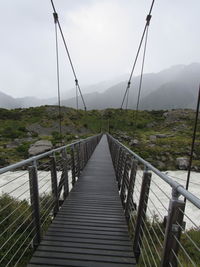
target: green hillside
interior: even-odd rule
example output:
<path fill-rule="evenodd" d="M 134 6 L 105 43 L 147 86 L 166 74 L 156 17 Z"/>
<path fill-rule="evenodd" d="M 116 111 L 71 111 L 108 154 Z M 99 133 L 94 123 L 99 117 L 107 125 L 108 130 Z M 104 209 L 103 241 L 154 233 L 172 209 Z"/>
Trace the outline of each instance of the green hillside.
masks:
<path fill-rule="evenodd" d="M 177 158 L 183 157 L 187 158 L 189 157 L 195 112 L 191 110 L 151 111 L 139 111 L 136 117 L 136 111 L 130 110 L 108 109 L 100 111 L 98 110 L 85 111 L 62 107 L 62 142 L 69 143 L 73 140 L 96 134 L 102 131 L 107 133 L 108 131 L 123 143 L 128 146 L 134 151 L 160 169 L 177 169 Z M 52 142 L 54 146 L 60 145 L 58 108 L 55 106 L 42 106 L 33 108 L 8 110 L 6 109 L 0 109 L 0 166 L 2 167 L 23 159 L 29 157 L 28 152 L 29 146 L 39 140 L 48 140 Z M 200 132 L 198 131 L 195 147 L 194 164 L 193 170 L 200 170 Z"/>

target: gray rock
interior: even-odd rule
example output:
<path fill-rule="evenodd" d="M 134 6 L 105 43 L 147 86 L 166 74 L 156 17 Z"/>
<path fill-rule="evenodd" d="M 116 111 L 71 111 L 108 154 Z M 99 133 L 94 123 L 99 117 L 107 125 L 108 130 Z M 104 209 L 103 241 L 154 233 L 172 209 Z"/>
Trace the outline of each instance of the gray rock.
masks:
<path fill-rule="evenodd" d="M 158 169 L 163 169 L 161 170 L 166 169 L 166 167 L 165 163 L 164 163 L 161 161 L 157 161 L 156 164 Z"/>
<path fill-rule="evenodd" d="M 153 144 L 149 144 L 148 146 L 153 148 L 154 147 L 157 145 Z"/>
<path fill-rule="evenodd" d="M 59 123 L 57 122 L 53 122 L 51 126 L 52 127 L 46 127 L 39 125 L 41 124 L 35 123 L 30 125 L 26 127 L 29 132 L 36 133 L 41 136 L 52 135 L 53 132 L 59 132 Z M 62 133 L 69 134 L 67 133 L 73 134 L 77 134 L 82 133 L 80 134 L 85 134 L 89 132 L 89 130 L 84 127 L 80 128 L 76 128 L 75 126 L 71 125 L 65 126 L 67 125 L 62 125 Z"/>
<path fill-rule="evenodd" d="M 189 163 L 189 162 L 188 158 L 180 157 L 178 158 L 176 158 L 176 163 L 177 167 L 181 170 L 187 170 Z"/>
<path fill-rule="evenodd" d="M 153 122 L 149 123 L 147 123 L 146 127 L 149 128 L 153 128 L 156 124 Z"/>
<path fill-rule="evenodd" d="M 159 138 L 165 138 L 169 136 L 166 134 L 156 134 L 156 137 Z"/>
<path fill-rule="evenodd" d="M 50 142 L 52 141 L 45 140 L 41 140 L 36 142 L 32 145 L 31 146 L 28 151 L 31 157 L 32 156 L 36 155 L 42 153 L 43 153 L 47 151 L 52 149 L 53 147 L 52 143 Z"/>
<path fill-rule="evenodd" d="M 169 114 L 170 113 L 166 112 L 162 114 L 164 115 L 163 116 L 166 118 L 167 118 Z"/>
<path fill-rule="evenodd" d="M 18 139 L 15 139 L 14 141 L 6 145 L 6 148 L 16 148 L 20 145 L 21 145 L 22 142 Z"/>
<path fill-rule="evenodd" d="M 131 140 L 130 136 L 126 135 L 128 134 L 122 133 L 120 135 L 122 139 L 126 141 L 130 141 Z"/>
<path fill-rule="evenodd" d="M 134 139 L 129 142 L 129 146 L 135 146 L 139 144 L 139 140 L 135 139 Z"/>
<path fill-rule="evenodd" d="M 150 135 L 149 138 L 150 141 L 155 142 L 157 138 L 155 135 Z"/>
<path fill-rule="evenodd" d="M 164 156 L 161 156 L 162 163 L 163 162 L 164 162 L 168 159 Z"/>

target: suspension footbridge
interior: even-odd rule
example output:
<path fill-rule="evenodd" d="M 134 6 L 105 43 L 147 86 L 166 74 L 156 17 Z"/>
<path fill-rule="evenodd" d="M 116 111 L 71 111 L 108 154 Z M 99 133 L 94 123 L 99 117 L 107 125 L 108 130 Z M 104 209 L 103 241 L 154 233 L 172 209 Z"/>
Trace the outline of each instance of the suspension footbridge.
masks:
<path fill-rule="evenodd" d="M 193 256 L 199 252 L 198 236 L 199 232 L 199 226 L 189 214 L 185 206 L 186 202 L 199 212 L 200 206 L 200 200 L 181 185 L 154 167 L 108 134 L 104 135 L 100 134 L 44 153 L 4 168 L 0 169 L 1 178 L 13 171 L 20 174 L 0 185 L 1 193 L 6 189 L 7 194 L 0 196 L 4 201 L 0 208 L 1 219 L 0 224 L 2 230 L 0 236 L 1 255 L 0 266 L 25 266 L 29 260 L 28 266 L 132 266 L 138 264 L 142 266 L 188 266 L 198 266 L 198 259 Z M 192 226 L 190 231 L 186 230 L 188 221 Z M 171 193 L 167 193 L 166 187 L 170 188 Z M 12 186 L 16 181 L 18 186 Z M 26 201 L 22 199 L 26 195 Z M 23 169 L 23 172 L 16 172 Z"/>

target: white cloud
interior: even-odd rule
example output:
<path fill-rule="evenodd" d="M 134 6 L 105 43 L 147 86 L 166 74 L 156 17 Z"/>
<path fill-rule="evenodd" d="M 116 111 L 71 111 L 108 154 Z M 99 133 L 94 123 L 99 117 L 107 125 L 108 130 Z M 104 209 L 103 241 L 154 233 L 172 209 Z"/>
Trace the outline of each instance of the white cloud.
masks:
<path fill-rule="evenodd" d="M 130 72 L 144 25 L 146 16 L 152 0 L 75 0 L 58 0 L 54 0 L 77 74 L 81 85 L 90 84 L 115 77 L 125 73 Z M 16 1 L 8 0 L 0 2 L 1 13 L 0 22 L 1 27 L 0 32 L 1 37 L 0 50 L 0 89 L 14 96 L 32 95 L 46 97 L 56 95 L 55 41 L 52 9 L 49 1 L 36 0 L 32 1 L 20 0 Z M 157 71 L 175 64 L 188 64 L 195 61 L 200 61 L 200 38 L 198 34 L 198 24 L 200 5 L 199 0 L 170 0 L 166 1 L 155 1 L 149 34 L 149 38 L 145 68 L 145 72 Z M 61 41 L 60 39 L 61 88 L 62 92 L 71 88 L 74 84 L 74 79 Z M 139 63 L 135 73 L 139 73 L 140 65 Z"/>

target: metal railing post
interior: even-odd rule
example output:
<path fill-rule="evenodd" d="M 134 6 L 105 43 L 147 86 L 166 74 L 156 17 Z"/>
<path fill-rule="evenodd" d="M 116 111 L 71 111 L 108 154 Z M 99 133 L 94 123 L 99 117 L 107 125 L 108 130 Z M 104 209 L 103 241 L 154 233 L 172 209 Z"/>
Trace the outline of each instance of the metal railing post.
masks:
<path fill-rule="evenodd" d="M 85 165 L 86 165 L 89 157 L 88 154 L 88 143 L 86 140 L 85 145 L 85 156 L 86 154 L 85 161 Z"/>
<path fill-rule="evenodd" d="M 63 192 L 64 199 L 68 196 L 69 192 L 69 186 L 68 171 L 67 153 L 66 148 L 62 150 L 62 154 L 63 166 L 63 171 L 64 187 L 64 194 Z"/>
<path fill-rule="evenodd" d="M 33 246 L 36 248 L 39 244 L 41 240 L 41 229 L 40 212 L 39 193 L 38 184 L 37 165 L 35 161 L 33 164 L 33 166 L 28 167 L 29 177 L 30 193 L 30 197 L 32 209 L 33 210 L 32 215 L 34 223 L 35 232 L 35 236 L 33 240 Z"/>
<path fill-rule="evenodd" d="M 80 165 L 81 167 L 80 160 L 80 141 L 77 145 L 76 149 L 77 155 L 77 175 L 79 179 L 80 176 Z"/>
<path fill-rule="evenodd" d="M 74 151 L 74 147 L 72 144 L 71 149 L 71 162 L 72 176 L 72 186 L 74 186 L 76 181 L 76 177 L 75 164 L 75 156 Z"/>
<path fill-rule="evenodd" d="M 83 166 L 84 168 L 87 162 L 87 158 L 86 147 L 86 143 L 84 140 L 83 145 Z"/>
<path fill-rule="evenodd" d="M 121 187 L 120 195 L 123 208 L 125 208 L 126 192 L 126 184 L 128 181 L 129 172 L 130 168 L 130 161 L 129 154 L 125 154 L 125 164 L 122 176 L 122 180 Z"/>
<path fill-rule="evenodd" d="M 138 162 L 135 160 L 133 160 L 132 163 L 131 170 L 130 179 L 129 183 L 128 188 L 127 200 L 125 206 L 125 215 L 127 222 L 128 222 L 130 218 L 131 208 L 131 202 L 133 205 L 132 201 L 133 203 L 133 195 L 135 182 L 137 170 L 137 166 Z"/>
<path fill-rule="evenodd" d="M 120 147 L 119 153 L 117 161 L 116 172 L 116 176 L 118 184 L 118 189 L 120 190 L 121 185 L 120 183 L 121 169 L 123 156 L 124 152 L 122 147 Z"/>
<path fill-rule="evenodd" d="M 117 144 L 112 141 L 113 146 L 113 150 L 112 155 L 114 168 L 116 169 L 116 161 L 118 153 L 118 146 L 116 145 Z"/>
<path fill-rule="evenodd" d="M 122 150 L 122 151 L 119 163 L 118 176 L 117 174 L 118 180 L 118 186 L 119 190 L 120 190 L 122 186 L 122 182 L 124 170 L 125 165 L 126 157 L 127 154 L 125 150 Z"/>
<path fill-rule="evenodd" d="M 116 169 L 116 177 L 118 182 L 118 175 L 119 169 L 120 159 L 122 151 L 122 147 L 119 147 L 118 152 L 118 154 L 116 160 L 116 164 L 115 167 L 116 165 L 115 171 Z"/>
<path fill-rule="evenodd" d="M 79 144 L 79 151 L 80 165 L 80 173 L 83 169 L 83 165 L 84 167 L 83 162 L 83 157 L 84 159 L 83 150 L 83 144 L 81 141 Z"/>
<path fill-rule="evenodd" d="M 53 211 L 55 217 L 56 215 L 59 210 L 59 201 L 58 192 L 57 177 L 56 164 L 56 160 L 55 156 L 50 156 L 51 168 L 51 179 L 52 193 L 54 200 L 54 206 Z"/>
<path fill-rule="evenodd" d="M 135 229 L 135 233 L 133 243 L 133 247 L 137 263 L 139 261 L 140 251 L 142 241 L 143 233 L 144 222 L 146 218 L 146 212 L 148 201 L 149 191 L 151 180 L 151 176 L 152 174 L 146 170 L 145 170 L 143 175 L 143 179 L 141 187 L 139 204 L 138 209 L 136 222 Z"/>
<path fill-rule="evenodd" d="M 181 234 L 181 229 L 183 225 L 183 219 L 184 215 L 185 205 L 184 201 L 178 199 L 179 196 L 176 191 L 172 189 L 172 197 L 170 201 L 168 211 L 167 222 L 165 232 L 165 236 L 163 250 L 162 258 L 161 263 L 161 267 L 172 266 L 172 267 L 176 267 L 179 265 L 178 264 L 177 260 Z"/>

